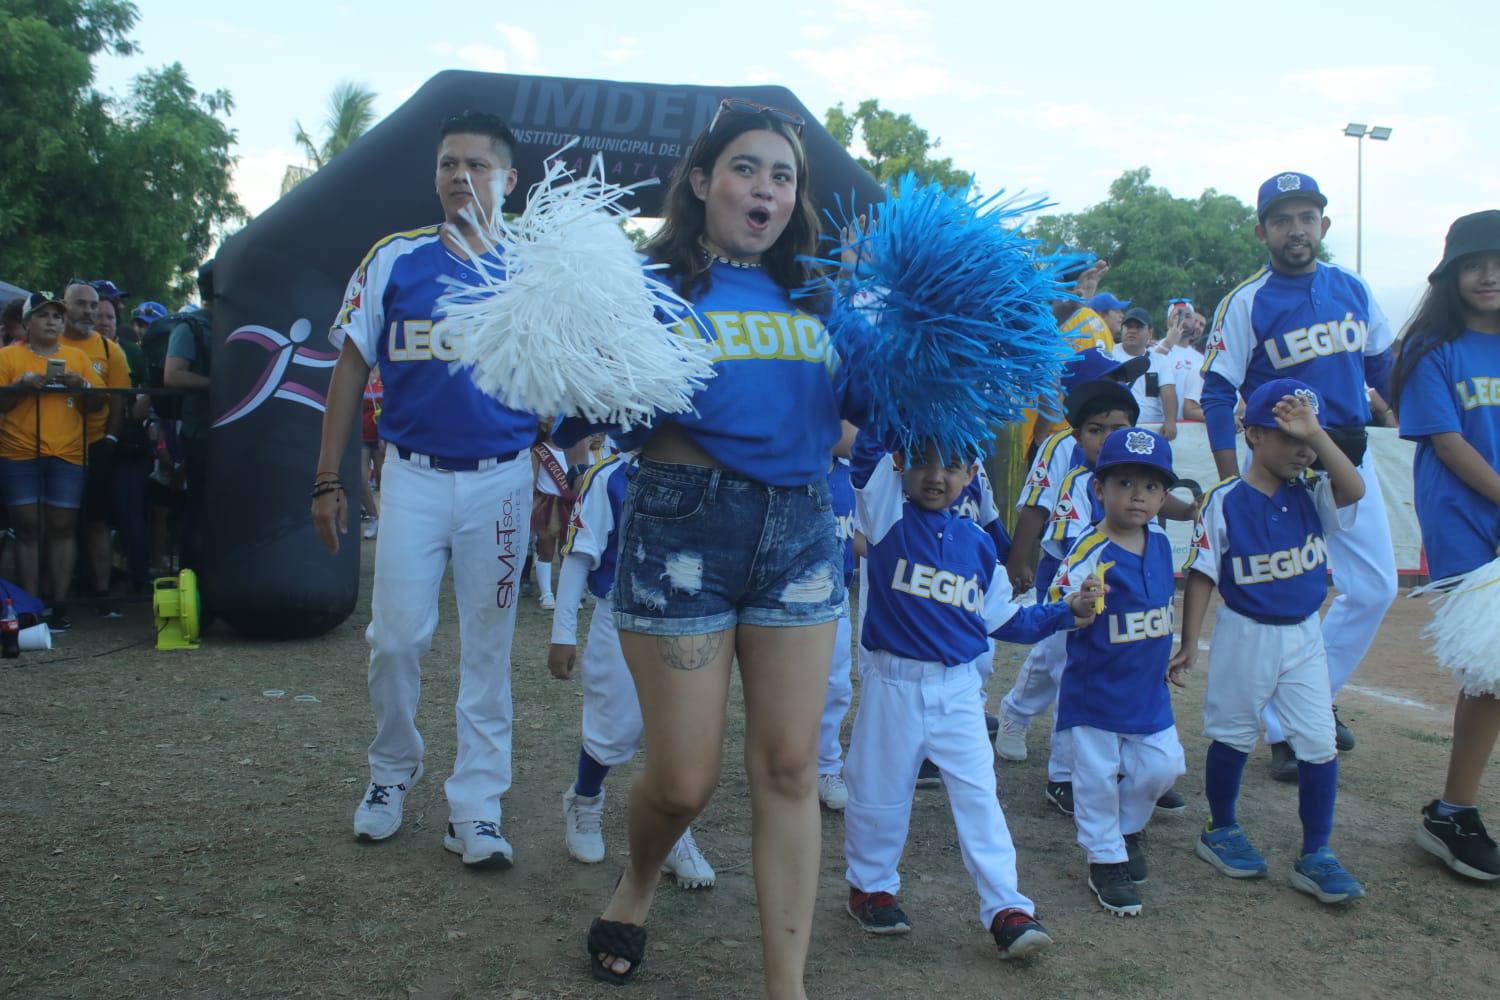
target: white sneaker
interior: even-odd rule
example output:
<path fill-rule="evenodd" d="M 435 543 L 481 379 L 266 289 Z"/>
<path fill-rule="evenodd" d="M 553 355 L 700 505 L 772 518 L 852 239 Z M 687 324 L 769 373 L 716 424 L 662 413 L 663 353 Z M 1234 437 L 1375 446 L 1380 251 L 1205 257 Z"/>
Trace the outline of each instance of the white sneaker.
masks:
<path fill-rule="evenodd" d="M 565 839 L 568 852 L 574 860 L 588 865 L 603 862 L 606 852 L 602 832 L 602 813 L 605 793 L 602 789 L 596 797 L 577 796 L 571 783 L 563 796 L 563 813 L 565 821 Z"/>
<path fill-rule="evenodd" d="M 1004 760 L 1014 762 L 1024 762 L 1028 756 L 1026 741 L 1027 728 L 1016 724 L 1002 714 L 1000 727 L 997 732 L 994 747 L 996 756 Z"/>
<path fill-rule="evenodd" d="M 370 517 L 363 528 L 363 538 L 367 540 L 372 540 L 377 537 L 378 525 L 378 518 Z"/>
<path fill-rule="evenodd" d="M 543 592 L 538 598 L 541 609 L 546 610 L 554 610 L 556 606 L 555 597 L 551 592 Z"/>
<path fill-rule="evenodd" d="M 841 774 L 828 774 L 818 776 L 817 788 L 819 801 L 825 807 L 834 811 L 841 811 L 845 808 L 848 798 L 847 788 Z"/>
<path fill-rule="evenodd" d="M 499 824 L 491 821 L 474 821 L 470 822 L 449 822 L 444 840 L 445 850 L 461 855 L 463 863 L 468 867 L 478 869 L 510 869 L 513 863 L 513 849 L 500 832 Z"/>
<path fill-rule="evenodd" d="M 389 838 L 401 827 L 404 800 L 410 789 L 423 775 L 423 767 L 420 761 L 409 779 L 403 783 L 391 785 L 382 785 L 372 781 L 367 787 L 364 797 L 356 809 L 353 822 L 356 839 L 366 842 L 380 841 Z"/>
<path fill-rule="evenodd" d="M 687 889 L 712 888 L 716 881 L 716 875 L 696 843 L 690 827 L 672 848 L 662 866 L 662 873 L 672 875 L 680 888 Z"/>

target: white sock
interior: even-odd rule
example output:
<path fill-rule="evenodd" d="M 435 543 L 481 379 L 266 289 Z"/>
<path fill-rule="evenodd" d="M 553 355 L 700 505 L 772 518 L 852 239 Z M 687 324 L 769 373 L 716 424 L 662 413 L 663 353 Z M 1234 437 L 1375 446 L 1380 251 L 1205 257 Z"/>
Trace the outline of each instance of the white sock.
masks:
<path fill-rule="evenodd" d="M 534 562 L 535 572 L 539 595 L 552 593 L 552 565 L 550 561 L 545 561 L 539 557 Z"/>

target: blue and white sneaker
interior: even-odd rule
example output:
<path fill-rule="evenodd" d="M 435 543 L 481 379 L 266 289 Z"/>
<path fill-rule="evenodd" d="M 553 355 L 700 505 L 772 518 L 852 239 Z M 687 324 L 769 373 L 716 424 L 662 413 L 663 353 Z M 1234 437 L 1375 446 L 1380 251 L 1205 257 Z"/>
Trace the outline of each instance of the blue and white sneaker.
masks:
<path fill-rule="evenodd" d="M 1304 854 L 1294 862 L 1290 880 L 1293 887 L 1317 898 L 1321 903 L 1332 904 L 1351 901 L 1365 896 L 1365 889 L 1351 874 L 1346 871 L 1333 853 L 1326 846 L 1310 854 Z"/>
<path fill-rule="evenodd" d="M 443 847 L 453 853 L 460 855 L 465 866 L 474 869 L 510 869 L 513 863 L 513 849 L 506 839 L 502 836 L 497 822 L 487 821 L 453 822 L 449 821 Z"/>
<path fill-rule="evenodd" d="M 1236 823 L 1219 829 L 1206 828 L 1195 845 L 1195 854 L 1228 877 L 1243 879 L 1265 877 L 1268 873 L 1268 866 L 1264 858 L 1251 844 L 1240 825 Z"/>

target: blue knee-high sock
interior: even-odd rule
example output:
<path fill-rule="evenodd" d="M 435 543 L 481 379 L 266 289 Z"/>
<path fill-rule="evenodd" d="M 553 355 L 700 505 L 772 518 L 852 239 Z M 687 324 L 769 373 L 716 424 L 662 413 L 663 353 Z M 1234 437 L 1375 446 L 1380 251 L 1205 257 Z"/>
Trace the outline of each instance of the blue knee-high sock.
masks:
<path fill-rule="evenodd" d="M 573 792 L 580 797 L 592 798 L 600 794 L 604 780 L 610 770 L 608 766 L 601 764 L 592 758 L 585 749 L 580 748 L 577 775 Z"/>
<path fill-rule="evenodd" d="M 1210 746 L 1205 760 L 1205 795 L 1210 806 L 1212 827 L 1217 829 L 1236 824 L 1236 804 L 1248 755 L 1215 740 Z"/>
<path fill-rule="evenodd" d="M 1313 764 L 1303 761 L 1298 761 L 1299 783 L 1299 814 L 1303 828 L 1303 854 L 1309 854 L 1327 846 L 1332 831 L 1337 787 L 1338 766 L 1336 758 L 1325 763 Z"/>

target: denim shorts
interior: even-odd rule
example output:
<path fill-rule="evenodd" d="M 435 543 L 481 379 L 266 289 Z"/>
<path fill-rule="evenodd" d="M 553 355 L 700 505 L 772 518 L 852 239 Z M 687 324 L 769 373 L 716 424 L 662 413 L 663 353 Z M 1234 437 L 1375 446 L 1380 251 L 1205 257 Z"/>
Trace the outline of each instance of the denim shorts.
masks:
<path fill-rule="evenodd" d="M 46 506 L 74 509 L 81 507 L 85 484 L 85 471 L 83 466 L 51 455 L 35 459 L 21 460 L 0 459 L 0 486 L 7 506 L 26 506 L 34 503 L 40 498 Z"/>
<path fill-rule="evenodd" d="M 743 625 L 777 627 L 812 625 L 837 620 L 846 608 L 842 553 L 826 479 L 795 487 L 772 487 L 726 470 L 643 460 L 627 491 L 622 509 L 616 581 L 612 597 L 617 627 L 623 631 L 665 636 L 709 634 Z"/>

